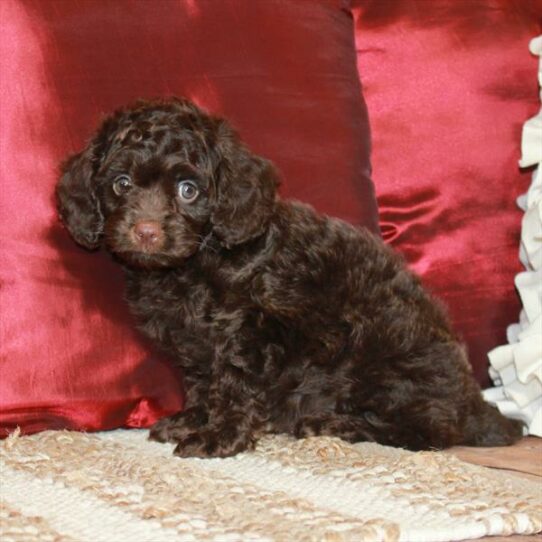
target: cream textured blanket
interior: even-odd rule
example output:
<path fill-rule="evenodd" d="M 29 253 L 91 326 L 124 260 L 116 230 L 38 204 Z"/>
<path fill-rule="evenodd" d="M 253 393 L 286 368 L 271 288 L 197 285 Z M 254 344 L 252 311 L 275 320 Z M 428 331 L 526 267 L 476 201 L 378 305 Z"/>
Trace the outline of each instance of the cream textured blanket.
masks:
<path fill-rule="evenodd" d="M 285 436 L 269 436 L 262 440 L 255 451 L 227 459 L 180 459 L 171 456 L 172 446 L 147 441 L 147 431 L 118 431 L 94 434 L 50 431 L 29 437 L 12 436 L 0 444 L 0 538 L 1 542 L 66 541 L 110 542 L 237 541 L 379 541 L 445 541 L 479 537 L 491 534 L 534 533 L 542 530 L 542 487 L 534 482 L 503 476 L 498 472 L 464 463 L 452 456 L 435 452 L 413 453 L 367 443 L 351 445 L 334 438 L 317 437 L 297 441 Z"/>

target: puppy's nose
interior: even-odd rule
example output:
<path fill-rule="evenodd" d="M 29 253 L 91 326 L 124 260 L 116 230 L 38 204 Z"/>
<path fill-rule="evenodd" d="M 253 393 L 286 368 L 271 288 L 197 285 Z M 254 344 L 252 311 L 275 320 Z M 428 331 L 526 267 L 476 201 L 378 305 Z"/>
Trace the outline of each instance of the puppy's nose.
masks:
<path fill-rule="evenodd" d="M 133 227 L 133 233 L 137 242 L 143 245 L 151 246 L 158 245 L 163 239 L 163 231 L 161 225 L 155 221 L 142 221 L 137 223 Z"/>

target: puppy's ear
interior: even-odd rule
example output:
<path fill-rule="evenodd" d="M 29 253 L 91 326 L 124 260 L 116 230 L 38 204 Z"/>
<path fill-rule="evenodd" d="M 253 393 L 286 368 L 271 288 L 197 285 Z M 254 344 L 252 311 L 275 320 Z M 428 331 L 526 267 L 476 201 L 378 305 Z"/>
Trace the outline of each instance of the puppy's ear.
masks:
<path fill-rule="evenodd" d="M 118 126 L 118 118 L 121 113 L 116 113 L 104 122 L 100 129 L 86 149 L 68 158 L 61 166 L 61 177 L 56 188 L 57 207 L 60 217 L 75 241 L 82 246 L 88 249 L 95 249 L 99 247 L 103 233 L 104 221 L 93 180 L 95 174 L 101 164 L 112 135 Z"/>
<path fill-rule="evenodd" d="M 237 135 L 225 121 L 219 121 L 214 149 L 213 149 L 216 161 L 215 172 L 215 192 L 211 218 L 214 232 L 225 247 L 229 248 L 247 241 L 263 233 L 274 210 L 276 191 L 279 183 L 277 174 L 272 164 L 268 161 L 251 153 L 240 141 Z"/>
<path fill-rule="evenodd" d="M 93 146 L 92 144 L 82 152 L 72 156 L 63 164 L 61 178 L 56 188 L 57 206 L 61 219 L 76 242 L 87 249 L 93 249 L 98 248 L 103 232 L 103 216 L 91 182 L 94 173 Z"/>

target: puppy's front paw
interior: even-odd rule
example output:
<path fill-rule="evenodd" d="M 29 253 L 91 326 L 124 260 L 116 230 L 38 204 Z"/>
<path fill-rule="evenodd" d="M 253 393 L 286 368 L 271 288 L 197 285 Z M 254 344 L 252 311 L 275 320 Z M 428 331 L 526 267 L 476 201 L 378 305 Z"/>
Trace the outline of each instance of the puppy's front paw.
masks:
<path fill-rule="evenodd" d="M 151 427 L 149 437 L 151 439 L 160 442 L 180 442 L 205 425 L 208 420 L 208 414 L 203 408 L 193 407 L 168 417 L 162 418 Z"/>
<path fill-rule="evenodd" d="M 206 458 L 217 457 L 230 457 L 253 447 L 255 440 L 246 434 L 241 434 L 231 428 L 225 430 L 221 430 L 214 428 L 210 428 L 193 433 L 178 441 L 178 444 L 174 451 L 175 455 L 185 458 L 192 457 Z"/>
<path fill-rule="evenodd" d="M 320 417 L 316 416 L 305 416 L 300 419 L 296 424 L 294 430 L 294 434 L 296 438 L 304 438 L 321 435 L 322 427 L 322 421 Z"/>

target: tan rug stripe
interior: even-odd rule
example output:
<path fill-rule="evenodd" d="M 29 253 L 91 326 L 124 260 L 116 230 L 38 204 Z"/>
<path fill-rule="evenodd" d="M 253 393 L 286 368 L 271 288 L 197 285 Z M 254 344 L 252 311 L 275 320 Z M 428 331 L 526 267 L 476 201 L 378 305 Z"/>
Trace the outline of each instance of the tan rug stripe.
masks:
<path fill-rule="evenodd" d="M 186 539 L 179 539 L 178 533 L 170 529 L 164 529 L 156 522 L 138 520 L 121 509 L 112 506 L 90 494 L 72 487 L 68 487 L 50 478 L 41 479 L 28 472 L 18 471 L 7 466 L 1 462 L 3 483 L 2 493 L 6 500 L 28 517 L 41 517 L 56 531 L 80 542 L 132 542 L 136 541 L 155 542 L 190 542 Z M 37 540 L 42 541 L 41 531 L 36 538 L 30 532 L 23 540 L 27 542 Z"/>
<path fill-rule="evenodd" d="M 3 542 L 27 542 L 30 540 L 40 540 L 40 542 L 79 542 L 65 534 L 61 534 L 51 527 L 47 521 L 43 518 L 38 516 L 31 516 L 21 513 L 17 508 L 10 505 L 4 500 L 0 500 L 0 540 Z"/>
<path fill-rule="evenodd" d="M 400 531 L 396 521 L 382 519 L 379 509 L 372 515 L 366 510 L 372 489 L 367 487 L 356 487 L 354 499 L 357 503 L 360 492 L 365 494 L 361 499 L 363 505 L 352 507 L 345 495 L 344 481 L 339 481 L 320 478 L 316 481 L 316 487 L 311 479 L 283 466 L 274 460 L 268 461 L 264 458 L 254 458 L 254 452 L 240 454 L 234 458 L 201 460 L 197 459 L 188 459 L 180 460 L 173 457 L 174 444 L 152 442 L 148 440 L 148 431 L 140 430 L 118 431 L 97 433 L 96 437 L 117 444 L 121 442 L 126 451 L 130 449 L 134 454 L 197 465 L 203 471 L 209 471 L 206 475 L 212 478 L 226 478 L 259 493 L 280 496 L 287 495 L 286 516 L 291 523 L 284 528 L 285 538 L 273 538 L 277 540 L 333 540 L 363 540 L 394 541 L 399 540 Z M 283 438 L 278 436 L 268 437 L 279 446 L 283 446 Z M 275 536 L 276 528 L 271 520 L 269 526 L 272 530 L 261 531 Z M 276 506 L 270 509 L 266 507 L 264 514 L 277 511 Z M 315 492 L 321 497 L 315 500 Z"/>
<path fill-rule="evenodd" d="M 148 443 L 167 453 L 167 457 L 151 457 L 138 448 L 126 447 L 122 441 L 77 433 L 60 433 L 48 432 L 30 437 L 10 439 L 3 454 L 11 467 L 42 477 L 52 476 L 66 485 L 89 491 L 103 500 L 143 518 L 154 518 L 162 527 L 177 529 L 179 533 L 192 533 L 198 541 L 216 538 L 238 540 L 242 532 L 242 540 L 259 540 L 268 536 L 275 540 L 396 540 L 399 531 L 395 525 L 375 520 L 367 522 L 317 509 L 308 503 L 290 496 L 245 484 L 217 472 L 210 476 L 204 462 L 172 458 L 167 446 Z"/>
<path fill-rule="evenodd" d="M 201 464 L 206 468 L 235 476 L 246 483 L 264 484 L 271 489 L 284 491 L 293 496 L 310 500 L 317 505 L 354 516 L 379 517 L 383 523 L 396 522 L 401 525 L 400 540 L 453 540 L 478 537 L 491 534 L 533 534 L 542 530 L 542 487 L 529 481 L 504 478 L 490 470 L 471 465 L 437 452 L 415 453 L 368 443 L 352 445 L 335 438 L 324 437 L 296 440 L 286 436 L 271 436 L 262 439 L 255 452 L 224 460 L 208 460 Z M 145 441 L 145 432 L 127 431 L 109 437 L 129 442 L 142 453 L 161 456 L 171 453 L 171 447 Z M 106 433 L 99 438 L 109 438 Z"/>
<path fill-rule="evenodd" d="M 415 540 L 419 542 L 426 540 L 455 540 L 482 536 L 489 531 L 486 525 L 473 521 L 467 526 L 460 524 L 446 513 L 436 515 L 428 507 L 412 507 L 406 499 L 388 499 L 387 491 L 383 491 L 378 480 L 372 485 L 359 480 L 355 482 L 343 478 L 311 474 L 310 469 L 299 470 L 287 464 L 282 464 L 275 459 L 293 453 L 290 447 L 294 443 L 309 444 L 316 441 L 324 448 L 331 444 L 348 448 L 352 446 L 340 440 L 321 437 L 304 441 L 297 441 L 284 436 L 273 436 L 262 439 L 261 444 L 268 453 L 251 452 L 227 459 L 195 460 L 213 476 L 217 473 L 226 474 L 248 484 L 286 493 L 293 497 L 308 500 L 321 509 L 332 510 L 345 517 L 372 519 L 379 531 L 384 531 L 376 540 L 399 537 L 404 540 Z M 102 433 L 99 438 L 121 440 L 126 446 L 129 442 L 134 450 L 151 457 L 166 457 L 172 452 L 173 446 L 147 441 L 145 431 L 124 431 L 116 433 Z M 428 526 L 427 530 L 422 529 L 425 522 Z M 426 517 L 427 512 L 431 512 L 431 517 Z M 401 529 L 396 525 L 401 521 Z M 274 454 L 269 453 L 272 448 Z"/>
<path fill-rule="evenodd" d="M 431 502 L 438 506 L 446 502 L 455 507 L 465 503 L 465 491 L 475 491 L 481 501 L 490 498 L 493 505 L 504 506 L 538 515 L 542 514 L 542 485 L 533 481 L 510 477 L 503 473 L 466 463 L 455 457 L 442 452 L 423 452 L 413 453 L 403 450 L 366 443 L 350 445 L 338 439 L 330 438 L 312 438 L 304 440 L 294 440 L 282 435 L 283 446 L 279 446 L 270 439 L 263 439 L 254 454 L 278 460 L 283 464 L 314 473 L 353 480 L 375 481 L 387 487 L 392 495 L 399 497 L 407 497 L 411 503 L 424 502 L 428 498 L 427 490 L 431 491 Z M 469 500 L 468 507 L 479 510 L 479 503 L 473 507 Z"/>
<path fill-rule="evenodd" d="M 465 501 L 466 492 L 476 492 L 479 500 L 484 500 L 485 506 L 505 506 L 512 510 L 532 513 L 539 518 L 542 514 L 542 483 L 535 481 L 511 477 L 505 473 L 473 465 L 462 461 L 458 458 L 442 452 L 421 452 L 415 453 L 395 448 L 385 447 L 372 443 L 349 444 L 336 438 L 324 437 L 295 440 L 283 434 L 275 437 L 262 439 L 254 455 L 277 460 L 283 464 L 313 473 L 351 480 L 373 481 L 388 488 L 391 494 L 398 497 L 407 497 L 411 503 L 425 503 L 430 489 L 431 503 L 438 506 L 446 502 L 455 507 L 465 504 L 471 509 L 480 510 L 480 505 Z M 276 439 L 280 439 L 283 445 L 277 445 Z M 492 503 L 487 505 L 486 498 Z"/>

